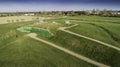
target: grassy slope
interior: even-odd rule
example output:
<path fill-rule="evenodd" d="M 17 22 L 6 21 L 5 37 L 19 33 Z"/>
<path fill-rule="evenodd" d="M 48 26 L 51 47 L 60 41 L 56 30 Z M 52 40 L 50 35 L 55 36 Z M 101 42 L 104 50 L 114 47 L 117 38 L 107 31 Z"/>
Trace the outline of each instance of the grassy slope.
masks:
<path fill-rule="evenodd" d="M 120 38 L 120 34 L 118 33 L 120 33 L 119 28 L 120 30 L 120 24 L 112 24 L 114 23 L 108 24 L 110 23 L 102 24 L 102 23 L 98 25 L 102 26 L 110 31 L 115 34 Z"/>
<path fill-rule="evenodd" d="M 66 20 L 70 20 L 69 21 L 74 24 L 76 23 L 79 24 L 78 26 L 70 29 L 69 30 L 74 32 L 80 34 L 96 39 L 100 40 L 118 47 L 120 47 L 120 33 L 119 35 L 120 31 L 119 32 L 120 24 L 120 18 L 111 17 L 107 17 L 91 16 L 77 16 L 69 17 L 69 16 L 65 18 L 61 17 L 61 18 L 59 17 L 55 19 L 49 19 L 48 21 L 52 22 L 53 21 L 54 21 L 64 24 L 65 19 Z M 92 24 L 97 24 L 95 25 Z"/>
<path fill-rule="evenodd" d="M 21 32 L 16 31 L 16 27 L 17 28 L 31 23 L 26 23 L 22 22 L 24 23 L 20 23 L 6 24 L 0 25 L 0 40 L 3 40 L 1 41 L 0 42 L 0 66 L 3 67 L 81 67 L 79 66 L 88 67 L 94 67 L 94 66 L 83 61 L 69 55 L 56 49 L 45 44 L 44 44 L 32 39 L 25 36 L 24 37 L 24 33 L 19 33 Z M 11 31 L 13 32 L 10 32 Z"/>
<path fill-rule="evenodd" d="M 0 66 L 3 67 L 73 67 L 73 66 L 77 67 L 82 66 L 84 67 L 89 66 L 93 66 L 85 62 L 75 58 L 56 49 L 45 44 L 39 42 L 33 39 L 26 37 L 22 37 L 18 39 L 13 42 L 8 46 L 4 48 L 0 49 Z"/>
<path fill-rule="evenodd" d="M 105 17 L 91 16 L 77 16 L 69 17 L 69 16 L 65 18 L 58 18 L 50 20 L 51 21 L 57 21 L 62 23 L 66 20 L 68 20 L 72 23 L 76 23 L 80 25 L 79 26 L 69 29 L 69 30 L 74 32 L 80 34 L 93 38 L 106 42 L 115 46 L 120 47 L 120 33 L 119 35 L 120 31 L 119 32 L 120 24 L 120 18 L 110 17 Z"/>
<path fill-rule="evenodd" d="M 94 42 L 78 37 L 72 35 L 59 31 L 57 31 L 55 35 L 56 36 L 50 39 L 47 39 L 55 43 L 68 49 L 72 50 L 76 52 L 84 55 L 93 59 L 104 63 L 115 67 L 119 67 L 120 66 L 119 61 L 120 63 L 120 52 L 117 51 L 110 48 L 106 47 Z M 98 23 L 101 22 L 101 20 L 104 17 L 86 17 L 82 16 L 84 17 L 80 16 L 82 17 L 70 17 L 66 18 L 68 19 L 72 21 L 70 22 L 74 21 L 74 23 L 78 23 L 82 26 L 81 27 L 81 28 L 79 27 L 75 30 L 77 30 L 77 29 L 82 31 L 82 33 L 83 31 L 85 35 L 89 33 L 90 32 L 92 32 L 91 34 L 99 39 L 101 38 L 101 40 L 105 38 L 106 38 L 110 38 L 108 39 L 113 41 L 109 34 L 99 27 L 89 24 L 82 23 L 82 25 L 81 22 L 80 24 L 81 20 L 80 18 L 84 19 L 84 22 L 90 21 L 91 24 L 91 22 L 98 25 L 103 26 L 112 31 L 114 30 L 114 33 L 115 31 L 117 35 L 118 31 L 117 33 L 116 30 L 117 28 L 118 30 L 119 26 L 120 25 L 116 26 L 117 24 L 114 27 L 114 24 L 112 28 L 111 25 L 113 24 L 111 24 L 107 26 L 105 25 L 107 24 L 102 23 L 104 24 L 100 23 L 102 24 Z M 110 20 L 110 23 L 117 22 L 118 24 L 119 19 L 117 17 L 117 19 L 115 18 L 111 19 L 113 18 L 104 18 L 104 20 L 102 20 L 103 22 L 106 19 L 107 21 Z M 50 20 L 53 21 L 62 22 L 62 23 L 67 19 L 60 18 L 61 19 Z M 114 43 L 116 46 L 120 46 L 117 43 L 113 42 L 111 43 Z M 91 31 L 90 31 L 86 29 L 90 29 L 91 27 Z M 92 34 L 94 34 L 95 32 L 96 36 Z M 13 42 L 13 45 L 17 43 L 15 42 L 14 44 Z M 1 44 L 0 44 L 1 47 L 3 45 Z M 6 28 L 4 28 L 4 25 L 3 27 L 5 30 Z M 2 27 L 0 28 L 1 30 L 2 28 Z M 0 36 L 2 36 L 1 33 Z M 107 39 L 105 39 L 106 42 Z M 0 42 L 0 43 L 4 43 L 2 42 Z M 7 28 L 8 29 L 9 29 L 9 27 Z M 87 31 L 88 33 L 86 33 Z M 96 33 L 97 31 L 97 35 Z M 4 34 L 3 32 L 2 34 Z M 9 38 L 8 40 L 10 40 Z M 18 43 L 20 42 L 16 42 Z M 86 20 L 87 19 L 89 20 Z M 81 32 L 80 33 L 81 35 Z"/>
<path fill-rule="evenodd" d="M 90 21 L 95 22 L 100 22 L 103 23 L 101 22 L 105 23 L 103 22 L 114 23 L 120 23 L 119 20 L 120 22 L 120 18 L 112 17 L 106 17 L 94 16 L 76 16 L 72 17 L 68 17 L 64 19 L 67 19 L 76 21 L 80 20 L 78 21 L 85 21 L 92 22 Z"/>
<path fill-rule="evenodd" d="M 120 66 L 119 61 L 120 63 L 120 59 L 119 55 L 120 57 L 120 52 L 119 52 L 115 50 L 104 46 L 94 42 L 87 40 L 86 39 L 75 36 L 61 31 L 58 31 L 54 37 L 50 39 L 48 39 L 48 40 L 57 44 L 66 48 L 74 51 L 78 53 L 82 54 L 87 57 L 91 58 L 97 61 L 110 65 L 116 67 Z"/>
<path fill-rule="evenodd" d="M 15 30 L 20 27 L 28 24 L 32 24 L 33 22 L 34 21 L 28 23 L 28 22 L 15 23 L 7 24 L 0 24 L 0 46 L 4 45 L 12 41 L 13 40 L 14 40 L 21 35 L 25 34 L 24 33 L 20 33 L 17 31 Z M 18 34 L 17 35 L 17 33 L 18 33 Z"/>
<path fill-rule="evenodd" d="M 89 23 L 78 23 L 80 24 L 76 27 L 69 29 L 69 30 L 74 32 L 80 34 L 90 37 L 95 38 L 93 39 L 98 39 L 98 40 L 106 42 L 115 46 L 120 47 L 119 43 L 120 45 L 119 39 L 120 35 L 119 34 L 120 31 L 118 30 L 120 25 L 114 24 L 110 24 L 110 23 L 106 24 L 108 23 L 104 24 L 106 23 L 103 24 L 102 22 L 101 24 L 99 23 L 100 24 L 96 23 L 98 24 L 92 23 L 87 24 Z M 108 27 L 108 25 L 109 24 L 109 28 L 111 25 L 111 29 L 106 27 Z M 115 40 L 116 38 L 117 40 L 118 41 Z"/>
<path fill-rule="evenodd" d="M 52 21 L 56 21 L 60 23 L 61 22 L 62 24 L 65 20 L 69 20 L 73 23 L 76 23 L 80 25 L 74 28 L 68 29 L 70 30 L 77 33 L 87 36 L 103 41 L 111 44 L 115 46 L 116 46 L 120 47 L 119 36 L 120 35 L 119 32 L 120 32 L 119 30 L 120 26 L 119 23 L 120 19 L 119 18 L 107 17 L 88 16 L 77 16 L 79 17 L 74 17 L 60 18 L 49 20 Z M 120 52 L 119 52 L 115 50 L 104 46 L 94 42 L 87 40 L 86 39 L 74 36 L 60 31 L 59 30 L 56 34 L 56 36 L 50 39 L 47 39 L 59 45 L 67 48 L 76 52 L 84 55 L 93 59 L 107 64 L 112 66 L 116 67 L 120 66 L 119 61 L 120 63 Z M 117 39 L 117 40 L 116 42 L 113 38 Z"/>

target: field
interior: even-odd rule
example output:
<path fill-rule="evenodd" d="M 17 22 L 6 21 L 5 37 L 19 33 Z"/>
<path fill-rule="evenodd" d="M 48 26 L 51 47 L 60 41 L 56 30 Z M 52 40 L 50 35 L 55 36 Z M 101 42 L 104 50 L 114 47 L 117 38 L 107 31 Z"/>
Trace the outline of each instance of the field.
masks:
<path fill-rule="evenodd" d="M 19 22 L 30 21 L 35 21 L 39 19 L 44 19 L 44 17 L 31 16 L 27 16 L 21 15 L 23 16 L 12 16 L 4 17 L 0 17 L 0 24 L 4 24 L 11 23 Z M 49 19 L 49 17 L 46 17 L 46 19 Z"/>
<path fill-rule="evenodd" d="M 119 18 L 114 18 L 116 19 L 110 18 L 108 19 L 107 17 L 106 20 L 102 20 L 102 17 L 100 21 L 100 17 L 98 21 L 98 18 L 95 22 L 95 19 L 94 21 L 92 20 L 88 22 L 89 21 L 80 21 L 83 23 L 78 24 L 80 25 L 74 28 L 71 28 L 70 30 L 77 33 L 90 37 L 91 37 L 98 40 L 106 42 L 115 46 L 120 47 L 120 44 L 119 46 L 120 42 L 120 33 L 119 35 L 120 31 L 119 32 L 120 24 L 119 20 L 120 22 Z M 96 35 L 91 35 L 94 34 Z"/>
<path fill-rule="evenodd" d="M 105 46 L 99 43 L 86 39 L 82 37 L 79 37 L 75 35 L 59 30 L 59 28 L 63 27 L 67 27 L 71 26 L 75 24 L 79 24 L 77 26 L 67 29 L 66 30 L 79 34 L 92 38 L 96 39 L 109 44 L 116 47 L 120 48 L 120 30 L 119 32 L 120 26 L 120 18 L 109 17 L 89 16 L 71 16 L 65 17 L 61 16 L 57 17 L 52 17 L 48 19 L 46 19 L 42 22 L 43 21 L 37 21 L 40 19 L 35 19 L 39 17 L 37 16 L 20 16 L 17 18 L 9 17 L 11 19 L 7 19 L 9 18 L 7 17 L 0 17 L 0 62 L 0 67 L 82 67 L 96 67 L 96 65 L 89 63 L 81 59 L 79 59 L 76 57 L 72 56 L 69 54 L 64 52 L 49 45 L 36 40 L 31 38 L 27 36 L 25 36 L 31 32 L 21 32 L 17 30 L 18 28 L 27 26 L 32 27 L 39 28 L 47 30 L 49 30 L 53 35 L 52 37 L 48 37 L 40 35 L 38 35 L 38 38 L 51 42 L 57 45 L 74 52 L 84 56 L 98 62 L 114 67 L 118 67 L 120 66 L 119 61 L 120 63 L 120 51 L 117 50 L 113 48 Z M 14 22 L 10 21 L 10 22 L 7 20 L 16 20 L 16 22 L 16 23 Z M 65 20 L 70 22 L 70 24 L 66 24 Z M 22 19 L 20 20 L 18 21 L 18 19 Z M 21 22 L 19 23 L 18 24 L 17 22 Z"/>

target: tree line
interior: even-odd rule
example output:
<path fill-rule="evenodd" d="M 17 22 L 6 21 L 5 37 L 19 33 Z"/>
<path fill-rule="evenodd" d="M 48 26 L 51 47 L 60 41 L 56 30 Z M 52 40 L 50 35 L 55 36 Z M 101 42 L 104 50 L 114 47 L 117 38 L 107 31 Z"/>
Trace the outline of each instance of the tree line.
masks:
<path fill-rule="evenodd" d="M 72 11 L 46 11 L 32 12 L 17 12 L 13 13 L 15 12 L 11 13 L 0 13 L 0 17 L 14 16 L 21 16 L 21 15 L 33 13 L 37 16 L 79 16 L 83 15 L 92 16 L 98 16 L 111 17 L 120 17 L 120 11 L 115 10 L 117 11 L 109 10 L 104 9 L 106 10 L 100 10 L 94 9 L 92 10 L 78 11 L 70 10 Z"/>
<path fill-rule="evenodd" d="M 72 11 L 54 11 L 42 12 L 38 12 L 34 14 L 37 15 L 44 15 L 55 16 L 53 15 L 60 16 L 64 16 L 62 15 L 67 16 L 79 16 L 83 15 L 92 16 L 98 16 L 111 17 L 120 17 L 120 11 L 104 10 L 92 10 L 80 11 L 76 11 L 70 10 Z"/>

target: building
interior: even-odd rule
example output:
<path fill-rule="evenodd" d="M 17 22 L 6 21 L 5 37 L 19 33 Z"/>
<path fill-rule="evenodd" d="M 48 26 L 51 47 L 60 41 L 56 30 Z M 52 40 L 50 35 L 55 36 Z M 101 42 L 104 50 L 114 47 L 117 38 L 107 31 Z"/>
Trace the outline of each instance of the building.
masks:
<path fill-rule="evenodd" d="M 33 13 L 29 13 L 31 14 L 23 14 L 26 16 L 34 16 L 36 14 Z"/>
<path fill-rule="evenodd" d="M 112 14 L 116 15 L 120 15 L 120 12 L 118 11 L 113 11 Z"/>

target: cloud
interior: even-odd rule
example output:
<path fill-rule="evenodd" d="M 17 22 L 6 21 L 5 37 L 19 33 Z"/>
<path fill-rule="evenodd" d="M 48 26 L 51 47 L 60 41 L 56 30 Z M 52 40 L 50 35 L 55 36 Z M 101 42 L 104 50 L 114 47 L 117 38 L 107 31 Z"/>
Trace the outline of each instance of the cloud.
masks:
<path fill-rule="evenodd" d="M 30 3 L 24 4 L 26 3 L 5 3 L 3 4 L 4 3 L 0 4 L 0 12 L 14 12 L 19 11 L 19 12 L 24 11 L 28 12 L 26 11 L 50 11 L 57 10 L 61 11 L 74 10 L 83 10 L 98 9 L 114 9 L 115 10 L 119 9 L 119 6 L 104 5 L 89 4 L 85 4 L 81 3 L 77 4 L 52 4 L 48 3 L 44 4 L 45 3 L 40 4 Z"/>

